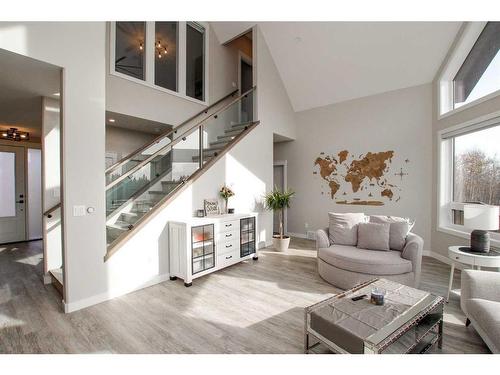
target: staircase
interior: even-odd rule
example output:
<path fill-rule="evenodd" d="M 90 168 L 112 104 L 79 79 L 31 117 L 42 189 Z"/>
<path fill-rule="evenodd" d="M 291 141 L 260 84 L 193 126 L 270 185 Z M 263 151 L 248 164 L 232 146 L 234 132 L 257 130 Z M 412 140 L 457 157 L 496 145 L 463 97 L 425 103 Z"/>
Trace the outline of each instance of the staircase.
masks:
<path fill-rule="evenodd" d="M 188 186 L 258 124 L 253 118 L 254 98 L 256 87 L 238 96 L 236 92 L 231 93 L 170 131 L 162 135 L 121 160 L 106 170 L 106 213 L 107 253 L 105 260 L 109 259 L 130 236 L 144 224 L 160 208 L 167 206 L 179 192 Z"/>

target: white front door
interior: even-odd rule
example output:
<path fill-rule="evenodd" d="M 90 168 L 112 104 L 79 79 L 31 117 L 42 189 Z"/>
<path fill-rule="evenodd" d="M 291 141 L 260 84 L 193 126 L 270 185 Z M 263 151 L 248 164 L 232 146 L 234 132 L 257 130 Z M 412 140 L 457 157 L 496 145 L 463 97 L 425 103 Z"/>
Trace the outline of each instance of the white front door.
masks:
<path fill-rule="evenodd" d="M 0 243 L 25 241 L 25 204 L 24 177 L 24 148 L 13 146 L 0 146 Z"/>

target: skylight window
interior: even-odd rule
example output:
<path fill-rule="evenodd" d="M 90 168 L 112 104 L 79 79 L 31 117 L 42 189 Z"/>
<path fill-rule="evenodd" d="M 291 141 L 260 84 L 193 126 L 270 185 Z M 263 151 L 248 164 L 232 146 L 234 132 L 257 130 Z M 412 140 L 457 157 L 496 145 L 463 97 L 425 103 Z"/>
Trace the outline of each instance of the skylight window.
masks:
<path fill-rule="evenodd" d="M 488 22 L 481 33 L 453 80 L 453 108 L 457 108 L 497 91 L 500 90 L 500 22 Z"/>

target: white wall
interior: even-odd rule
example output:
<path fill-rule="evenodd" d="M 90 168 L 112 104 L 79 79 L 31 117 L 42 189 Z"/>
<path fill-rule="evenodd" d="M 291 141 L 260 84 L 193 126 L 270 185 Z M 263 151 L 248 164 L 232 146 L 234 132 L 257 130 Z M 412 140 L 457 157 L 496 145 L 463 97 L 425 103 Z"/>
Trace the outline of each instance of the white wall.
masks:
<path fill-rule="evenodd" d="M 288 161 L 288 186 L 297 192 L 288 211 L 288 232 L 306 234 L 305 223 L 309 224 L 309 231 L 326 227 L 328 223 L 327 213 L 331 211 L 342 212 L 364 212 L 368 214 L 384 214 L 410 217 L 417 220 L 413 231 L 424 238 L 426 250 L 430 248 L 430 231 L 432 164 L 431 134 L 432 124 L 431 114 L 432 98 L 431 85 L 428 84 L 354 100 L 297 113 L 297 137 L 295 141 L 275 144 L 274 159 Z M 402 181 L 396 176 L 388 176 L 398 185 L 402 187 L 400 202 L 389 202 L 382 206 L 357 206 L 336 204 L 327 193 L 328 189 L 325 182 L 317 175 L 313 175 L 314 162 L 321 152 L 331 155 L 345 149 L 356 155 L 372 152 L 395 150 L 394 167 L 401 165 L 408 174 Z M 403 162 L 408 157 L 409 163 Z"/>
<path fill-rule="evenodd" d="M 99 293 L 106 289 L 108 280 L 103 262 L 105 251 L 104 151 L 105 128 L 105 24 L 100 22 L 31 22 L 27 23 L 4 22 L 0 24 L 0 47 L 27 56 L 64 68 L 62 98 L 64 107 L 63 116 L 63 184 L 64 188 L 63 201 L 63 208 L 65 235 L 65 299 L 67 303 L 80 300 Z M 95 214 L 79 217 L 73 217 L 73 205 L 91 206 L 95 208 Z M 78 46 L 79 53 L 75 53 L 75 46 Z"/>
<path fill-rule="evenodd" d="M 28 168 L 27 173 L 28 181 L 27 210 L 28 216 L 28 239 L 30 240 L 42 238 L 42 178 L 41 151 L 40 149 L 28 148 L 27 151 L 28 162 L 27 164 Z"/>
<path fill-rule="evenodd" d="M 296 125 L 294 113 L 290 101 L 279 74 L 271 55 L 264 37 L 259 27 L 256 25 L 253 37 L 254 45 L 254 52 L 253 56 L 255 81 L 257 86 L 257 93 L 258 99 L 257 103 L 258 119 L 269 129 L 275 134 L 292 139 L 296 139 Z"/>
<path fill-rule="evenodd" d="M 117 155 L 118 160 L 136 150 L 145 144 L 153 140 L 157 135 L 147 133 L 113 126 L 107 125 L 106 128 L 106 143 L 105 147 L 106 153 L 112 153 Z"/>

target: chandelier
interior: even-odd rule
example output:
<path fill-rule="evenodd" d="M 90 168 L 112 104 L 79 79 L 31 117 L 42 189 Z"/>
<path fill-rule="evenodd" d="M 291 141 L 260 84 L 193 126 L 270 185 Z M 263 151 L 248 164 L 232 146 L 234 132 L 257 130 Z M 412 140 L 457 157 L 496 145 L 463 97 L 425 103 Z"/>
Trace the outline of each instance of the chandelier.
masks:
<path fill-rule="evenodd" d="M 162 57 L 162 56 L 167 54 L 168 53 L 167 46 L 162 45 L 161 40 L 157 40 L 159 41 L 155 43 L 155 51 L 156 55 L 160 60 Z M 144 46 L 142 42 L 140 42 L 139 45 L 139 50 L 142 51 L 144 50 Z"/>
<path fill-rule="evenodd" d="M 156 53 L 159 59 L 160 58 L 161 60 L 162 56 L 167 54 L 167 47 L 162 45 L 160 40 L 158 40 L 158 41 L 155 45 Z"/>
<path fill-rule="evenodd" d="M 20 131 L 16 128 L 11 128 L 9 129 L 0 131 L 1 136 L 0 139 L 3 139 L 15 141 L 28 141 L 29 139 L 29 132 L 26 132 Z"/>

